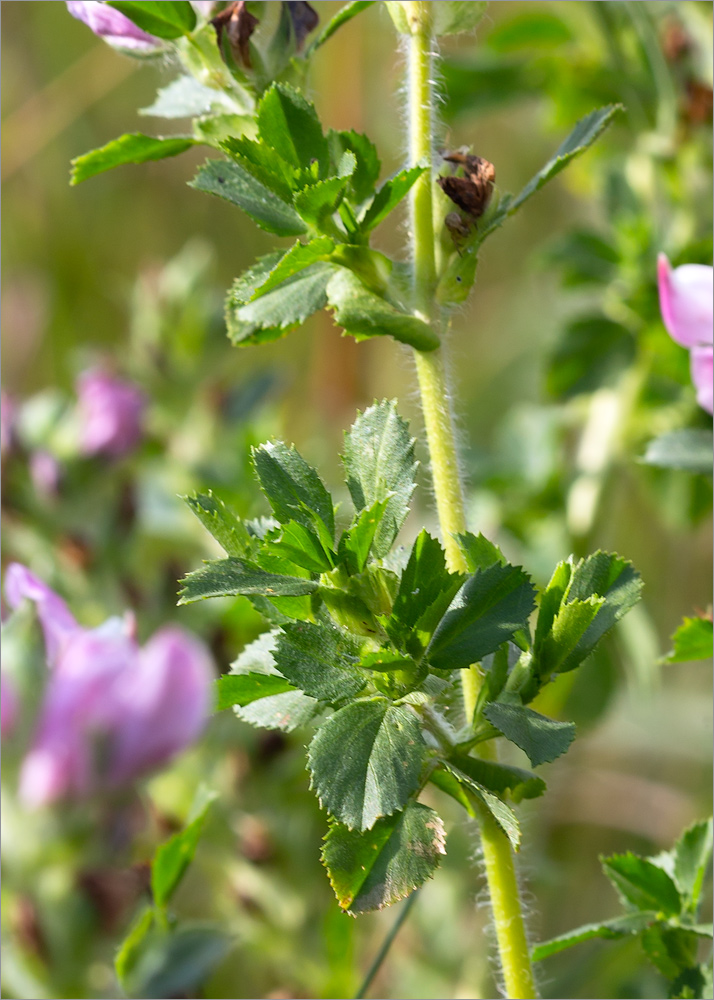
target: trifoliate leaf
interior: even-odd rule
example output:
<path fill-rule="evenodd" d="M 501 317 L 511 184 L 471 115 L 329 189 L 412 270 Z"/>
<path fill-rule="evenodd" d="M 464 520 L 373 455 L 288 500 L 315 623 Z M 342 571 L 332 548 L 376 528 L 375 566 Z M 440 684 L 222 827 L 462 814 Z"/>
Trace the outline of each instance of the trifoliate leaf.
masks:
<path fill-rule="evenodd" d="M 289 278 L 316 263 L 328 261 L 335 248 L 335 242 L 327 236 L 320 236 L 307 243 L 298 242 L 286 253 L 280 258 L 263 283 L 259 285 L 253 293 L 251 300 L 254 301 L 264 296 Z"/>

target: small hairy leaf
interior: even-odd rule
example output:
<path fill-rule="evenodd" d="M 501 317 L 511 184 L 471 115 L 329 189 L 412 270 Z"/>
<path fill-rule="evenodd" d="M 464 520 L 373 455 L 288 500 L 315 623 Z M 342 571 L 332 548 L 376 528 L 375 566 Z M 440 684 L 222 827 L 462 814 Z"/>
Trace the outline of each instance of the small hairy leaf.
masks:
<path fill-rule="evenodd" d="M 107 5 L 119 11 L 145 32 L 166 40 L 176 39 L 192 31 L 196 25 L 196 16 L 191 3 L 186 0 L 164 0 L 160 2 L 147 0 L 109 0 Z"/>
<path fill-rule="evenodd" d="M 415 486 L 416 462 L 414 448 L 414 439 L 410 437 L 408 425 L 397 413 L 395 402 L 384 401 L 375 404 L 360 414 L 345 436 L 343 461 L 347 477 L 347 485 L 356 511 L 360 512 L 383 500 L 388 502 L 373 541 L 373 552 L 379 558 L 384 557 L 389 551 L 409 511 L 409 502 Z"/>
<path fill-rule="evenodd" d="M 508 565 L 495 564 L 484 570 L 480 570 L 466 581 L 437 627 L 427 650 L 427 658 L 436 669 L 454 669 L 469 666 L 495 650 L 518 631 L 525 628 L 534 605 L 534 588 L 523 568 Z"/>
<path fill-rule="evenodd" d="M 704 429 L 682 429 L 664 434 L 649 443 L 642 461 L 647 464 L 663 468 L 675 469 L 712 476 L 712 431 Z"/>
<path fill-rule="evenodd" d="M 271 597 L 308 595 L 316 590 L 318 585 L 313 580 L 267 572 L 249 561 L 231 557 L 227 559 L 209 562 L 199 569 L 188 574 L 182 581 L 184 587 L 180 592 L 179 604 L 186 604 L 204 598 L 223 596 L 250 595 L 259 595 Z"/>
<path fill-rule="evenodd" d="M 194 857 L 205 823 L 210 806 L 216 797 L 216 793 L 207 793 L 203 790 L 193 808 L 189 821 L 185 827 L 159 846 L 153 859 L 151 871 L 151 888 L 155 904 L 162 908 L 166 906 Z"/>
<path fill-rule="evenodd" d="M 360 216 L 360 225 L 363 232 L 368 232 L 374 228 L 387 217 L 405 196 L 419 177 L 429 168 L 419 165 L 414 167 L 403 169 L 391 179 L 385 182 L 375 195 L 371 203 Z"/>
<path fill-rule="evenodd" d="M 294 447 L 289 447 L 282 442 L 268 442 L 253 451 L 253 464 L 262 489 L 270 504 L 277 519 L 284 524 L 293 520 L 309 529 L 322 529 L 321 533 L 326 532 L 330 541 L 334 542 L 335 529 L 334 522 L 334 511 L 332 499 L 315 469 L 308 464 Z"/>
<path fill-rule="evenodd" d="M 274 655 L 276 666 L 280 673 L 296 687 L 317 700 L 333 705 L 339 704 L 358 695 L 366 685 L 367 677 L 358 667 L 359 661 L 355 644 L 346 633 L 328 626 L 300 622 L 283 625 Z"/>
<path fill-rule="evenodd" d="M 661 911 L 670 916 L 681 913 L 682 899 L 674 881 L 664 870 L 652 861 L 629 852 L 600 859 L 604 872 L 615 888 L 626 906 L 642 911 Z"/>
<path fill-rule="evenodd" d="M 425 882 L 439 865 L 440 856 L 445 854 L 445 833 L 442 821 L 433 809 L 418 803 L 409 803 L 403 812 L 379 820 L 368 832 L 353 831 L 338 823 L 332 823 L 323 847 L 322 859 L 341 908 L 354 915 L 383 907 L 398 901 Z"/>
<path fill-rule="evenodd" d="M 366 287 L 356 275 L 341 267 L 335 273 L 327 285 L 328 304 L 334 310 L 336 323 L 344 328 L 346 334 L 354 337 L 359 341 L 376 336 L 390 336 L 419 350 L 428 351 L 436 349 L 440 343 L 438 336 L 428 324 L 414 315 L 400 310 Z"/>
<path fill-rule="evenodd" d="M 329 152 L 328 145 L 313 105 L 294 89 L 284 84 L 276 83 L 265 93 L 258 106 L 257 120 L 260 137 L 268 146 L 272 147 L 285 162 L 296 168 L 309 171 L 314 161 L 319 169 L 315 179 L 327 177 L 329 172 Z"/>
<path fill-rule="evenodd" d="M 349 829 L 370 830 L 377 820 L 402 809 L 418 786 L 425 747 L 416 715 L 409 709 L 391 705 L 383 698 L 353 703 L 339 710 L 320 727 L 309 748 L 308 755 L 312 784 L 324 808 Z"/>
<path fill-rule="evenodd" d="M 244 525 L 226 506 L 223 501 L 216 497 L 209 490 L 208 494 L 199 494 L 183 497 L 186 503 L 201 522 L 229 556 L 240 556 L 244 554 L 250 541 L 250 537 Z"/>
<path fill-rule="evenodd" d="M 460 756 L 453 761 L 461 771 L 487 789 L 499 795 L 508 794 L 516 803 L 524 799 L 537 798 L 545 792 L 546 784 L 542 779 L 533 773 L 517 767 L 470 756 Z"/>
<path fill-rule="evenodd" d="M 711 659 L 713 654 L 713 624 L 711 618 L 698 617 L 690 618 L 685 617 L 681 626 L 677 629 L 672 637 L 673 647 L 666 657 L 666 662 L 672 663 Z"/>
<path fill-rule="evenodd" d="M 238 206 L 264 230 L 280 236 L 296 236 L 306 231 L 306 226 L 292 206 L 283 201 L 271 190 L 258 180 L 241 165 L 230 160 L 209 160 L 201 167 L 189 186 L 201 191 L 218 196 Z"/>
<path fill-rule="evenodd" d="M 550 719 L 524 706 L 493 702 L 485 706 L 483 713 L 486 719 L 508 739 L 525 752 L 534 767 L 553 760 L 567 751 L 575 736 L 575 725 Z"/>
<path fill-rule="evenodd" d="M 674 847 L 674 879 L 691 912 L 696 913 L 702 889 L 704 878 L 712 858 L 712 819 L 707 820 L 693 825 L 684 832 Z"/>
<path fill-rule="evenodd" d="M 72 163 L 71 184 L 76 185 L 89 178 L 124 164 L 138 164 L 179 155 L 195 144 L 197 140 L 186 136 L 160 137 L 151 137 L 141 133 L 129 133 L 111 141 L 102 147 L 93 150 L 73 159 Z"/>
<path fill-rule="evenodd" d="M 657 914 L 653 912 L 638 912 L 617 917 L 607 921 L 585 925 L 542 943 L 533 948 L 531 955 L 533 961 L 537 962 L 578 944 L 595 938 L 614 939 L 637 934 L 646 929 L 649 924 L 657 919 Z"/>
<path fill-rule="evenodd" d="M 519 849 L 521 837 L 520 827 L 516 816 L 507 804 L 472 777 L 450 762 L 444 762 L 443 766 L 464 788 L 477 797 L 492 815 L 506 836 L 515 851 Z"/>

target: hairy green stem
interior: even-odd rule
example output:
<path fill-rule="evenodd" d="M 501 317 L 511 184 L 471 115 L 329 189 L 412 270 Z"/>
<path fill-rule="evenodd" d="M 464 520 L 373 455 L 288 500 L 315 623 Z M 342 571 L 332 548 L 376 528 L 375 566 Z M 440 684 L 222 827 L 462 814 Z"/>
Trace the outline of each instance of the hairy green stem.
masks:
<path fill-rule="evenodd" d="M 442 348 L 429 353 L 415 352 L 416 362 L 437 510 L 449 567 L 453 571 L 467 571 L 466 561 L 454 536 L 466 529 L 465 507 L 459 473 L 455 431 Z M 512 852 L 506 837 L 488 812 L 480 808 L 479 815 L 482 846 L 504 982 L 508 997 L 514 1000 L 528 1000 L 537 996 L 533 978 Z M 432 155 L 434 101 L 433 88 L 433 0 L 410 0 L 402 3 L 410 26 L 408 68 L 410 162 L 414 165 L 425 158 L 431 163 Z M 435 323 L 433 304 L 436 275 L 435 237 L 433 218 L 433 177 L 428 170 L 413 186 L 410 197 L 413 261 L 413 298 L 415 310 L 427 321 Z M 479 688 L 479 673 L 473 669 L 462 671 L 464 705 L 467 718 L 472 721 Z"/>

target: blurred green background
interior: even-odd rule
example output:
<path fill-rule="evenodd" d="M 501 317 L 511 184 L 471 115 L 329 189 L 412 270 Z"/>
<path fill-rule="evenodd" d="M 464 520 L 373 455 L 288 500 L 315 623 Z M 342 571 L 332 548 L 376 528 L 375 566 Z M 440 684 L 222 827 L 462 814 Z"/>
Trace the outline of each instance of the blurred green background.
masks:
<path fill-rule="evenodd" d="M 619 176 L 639 197 L 640 225 L 618 231 L 642 297 L 643 338 L 660 366 L 672 365 L 682 386 L 687 382 L 686 355 L 670 343 L 656 315 L 655 250 L 709 262 L 712 118 L 691 109 L 692 81 L 711 86 L 698 52 L 711 33 L 711 2 L 673 3 L 491 2 L 476 37 L 444 42 L 444 147 L 468 146 L 494 163 L 501 190 L 516 190 L 540 167 L 578 116 L 613 99 L 629 107 L 615 128 L 488 244 L 480 261 L 475 293 L 454 320 L 449 347 L 454 373 L 454 396 L 473 523 L 544 583 L 553 564 L 570 553 L 605 547 L 632 559 L 646 581 L 644 610 L 628 616 L 609 650 L 551 688 L 547 709 L 578 722 L 579 738 L 567 757 L 547 767 L 548 796 L 522 807 L 525 846 L 521 863 L 534 940 L 616 913 L 616 898 L 600 872 L 598 855 L 630 849 L 650 854 L 669 846 L 684 826 L 711 811 L 711 675 L 702 663 L 657 666 L 680 619 L 711 606 L 711 486 L 684 473 L 657 473 L 637 463 L 668 391 L 624 412 L 600 480 L 601 499 L 585 531 L 577 530 L 574 485 L 588 473 L 581 432 L 624 399 L 623 382 L 564 401 L 547 393 L 548 360 L 569 319 L 585 310 L 619 316 L 618 281 L 564 284 L 556 241 L 575 227 L 613 233 L 612 189 Z M 78 369 L 104 354 L 122 360 L 132 323 L 141 325 L 140 290 L 154 287 L 164 265 L 181 251 L 203 262 L 214 370 L 201 373 L 196 392 L 266 384 L 251 428 L 231 441 L 243 449 L 259 435 L 287 437 L 335 485 L 343 430 L 374 397 L 396 397 L 419 438 L 420 422 L 410 355 L 386 338 L 359 344 L 340 339 L 324 313 L 284 340 L 259 349 L 235 350 L 223 341 L 218 317 L 224 288 L 274 242 L 232 207 L 184 187 L 206 153 L 111 172 L 73 189 L 68 184 L 69 159 L 124 132 L 163 127 L 136 114 L 170 76 L 167 68 L 122 58 L 69 16 L 63 2 L 3 3 L 2 383 L 17 400 L 53 385 L 69 391 Z M 395 913 L 350 919 L 339 914 L 317 856 L 325 821 L 307 788 L 302 739 L 265 737 L 230 719 L 220 718 L 200 751 L 154 783 L 157 800 L 181 815 L 182 774 L 197 775 L 209 755 L 213 771 L 234 796 L 211 825 L 209 843 L 181 893 L 186 912 L 220 914 L 238 933 L 238 947 L 215 976 L 205 996 L 351 996 Z M 416 998 L 495 996 L 484 940 L 488 933 L 481 875 L 468 864 L 478 851 L 476 834 L 439 801 L 450 827 L 449 853 L 437 878 L 425 887 L 374 988 L 374 995 Z M 402 163 L 401 60 L 389 18 L 378 4 L 336 35 L 316 56 L 311 91 L 325 126 L 363 130 L 377 143 L 386 173 Z M 592 943 L 550 960 L 541 971 L 543 996 L 655 997 L 661 985 L 634 944 Z M 612 7 L 646 8 L 661 56 L 659 64 L 633 27 Z M 687 73 L 663 61 L 674 22 L 692 37 Z M 404 538 L 434 522 L 426 475 Z M 233 457 L 233 493 L 254 491 L 244 457 Z M 381 246 L 394 252 L 405 239 L 406 221 L 380 233 Z M 106 959 L 94 968 L 96 995 L 113 996 Z M 19 555 L 11 521 L 5 536 L 5 555 Z M 203 617 L 183 609 L 173 616 L 200 629 Z M 323 22 L 340 6 L 334 2 L 314 3 Z M 666 100 L 676 117 L 664 146 Z M 252 618 L 242 632 L 249 639 L 259 626 Z M 193 553 L 177 555 L 179 566 L 190 567 Z"/>

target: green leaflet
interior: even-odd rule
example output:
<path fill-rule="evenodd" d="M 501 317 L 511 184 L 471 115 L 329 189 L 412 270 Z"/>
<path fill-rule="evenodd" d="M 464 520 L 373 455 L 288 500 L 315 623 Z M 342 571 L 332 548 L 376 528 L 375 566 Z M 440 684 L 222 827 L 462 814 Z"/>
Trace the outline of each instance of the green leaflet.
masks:
<path fill-rule="evenodd" d="M 662 911 L 668 915 L 678 914 L 681 909 L 682 900 L 674 880 L 660 867 L 649 860 L 629 852 L 601 859 L 603 870 L 617 891 L 624 903 L 640 910 L 649 910 Z"/>
<path fill-rule="evenodd" d="M 407 423 L 397 414 L 395 401 L 376 403 L 359 416 L 345 436 L 343 461 L 347 478 L 347 485 L 356 511 L 360 512 L 383 500 L 387 500 L 386 508 L 373 542 L 373 552 L 380 559 L 388 553 L 409 511 L 409 502 L 415 487 L 416 462 L 414 450 L 414 440 L 410 435 Z"/>
<path fill-rule="evenodd" d="M 336 323 L 344 328 L 346 334 L 353 336 L 359 341 L 376 336 L 390 336 L 419 350 L 428 351 L 436 349 L 440 344 L 439 338 L 429 325 L 414 315 L 400 310 L 372 291 L 353 273 L 341 267 L 334 274 L 327 286 L 328 305 L 334 310 Z"/>
<path fill-rule="evenodd" d="M 72 160 L 71 184 L 76 185 L 87 179 L 124 164 L 138 164 L 179 155 L 196 144 L 197 140 L 189 136 L 151 137 L 141 133 L 130 133 L 121 136 L 101 147 L 88 152 Z"/>
<path fill-rule="evenodd" d="M 533 961 L 537 962 L 560 952 L 577 944 L 596 938 L 615 939 L 640 933 L 656 918 L 657 914 L 653 912 L 638 912 L 624 915 L 607 921 L 585 925 L 538 945 L 533 948 L 531 955 Z"/>
<path fill-rule="evenodd" d="M 108 5 L 119 11 L 140 28 L 148 33 L 160 38 L 168 40 L 176 39 L 192 31 L 196 25 L 196 16 L 191 3 L 186 0 L 162 0 L 162 2 L 134 2 L 134 0 L 109 0 Z"/>
<path fill-rule="evenodd" d="M 702 617 L 685 618 L 672 637 L 673 647 L 665 658 L 666 662 L 672 663 L 711 659 L 713 654 L 713 624 L 711 619 Z"/>
<path fill-rule="evenodd" d="M 279 538 L 271 541 L 271 548 L 286 556 L 290 561 L 311 573 L 319 574 L 330 571 L 333 567 L 333 560 L 329 545 L 326 549 L 315 533 L 296 521 L 291 521 L 284 525 Z"/>
<path fill-rule="evenodd" d="M 341 908 L 354 915 L 384 907 L 400 900 L 426 881 L 439 865 L 440 856 L 445 854 L 445 833 L 441 819 L 430 807 L 417 803 L 409 803 L 403 812 L 380 820 L 367 832 L 352 830 L 332 822 L 323 847 L 322 859 Z"/>
<path fill-rule="evenodd" d="M 495 650 L 518 631 L 526 627 L 534 602 L 534 589 L 526 573 L 519 567 L 496 564 L 484 570 L 479 571 L 466 581 L 437 627 L 427 650 L 427 658 L 436 669 L 454 669 L 469 666 Z"/>
<path fill-rule="evenodd" d="M 156 906 L 165 908 L 194 856 L 202 833 L 210 806 L 217 796 L 215 792 L 207 793 L 204 789 L 197 798 L 186 826 L 163 843 L 157 850 L 152 863 L 151 878 L 151 889 Z"/>
<path fill-rule="evenodd" d="M 675 469 L 712 476 L 712 431 L 699 429 L 683 429 L 666 433 L 649 442 L 642 461 L 647 464 L 663 468 Z"/>
<path fill-rule="evenodd" d="M 373 544 L 376 535 L 387 508 L 390 497 L 385 497 L 358 513 L 352 524 L 341 536 L 338 551 L 340 561 L 344 563 L 349 573 L 354 574 L 361 573 L 366 566 Z"/>
<path fill-rule="evenodd" d="M 260 101 L 257 111 L 257 121 L 260 138 L 278 154 L 285 162 L 296 168 L 310 172 L 314 162 L 317 168 L 316 180 L 326 178 L 329 173 L 329 152 L 328 145 L 313 105 L 295 90 L 283 84 L 273 84 Z"/>
<path fill-rule="evenodd" d="M 258 700 L 296 690 L 293 686 L 281 677 L 273 674 L 253 673 L 227 674 L 220 677 L 217 682 L 218 694 L 217 710 L 221 711 L 236 706 L 243 707 Z"/>
<path fill-rule="evenodd" d="M 473 573 L 478 570 L 485 569 L 497 563 L 506 564 L 506 559 L 501 550 L 481 533 L 476 536 L 469 532 L 465 532 L 456 536 L 459 546 L 467 561 L 469 571 Z"/>
<path fill-rule="evenodd" d="M 270 504 L 277 519 L 284 524 L 290 521 L 295 521 L 310 530 L 317 530 L 321 538 L 329 545 L 334 542 L 335 532 L 333 501 L 315 469 L 308 464 L 294 447 L 289 447 L 281 442 L 270 442 L 253 450 L 253 464 L 262 489 Z"/>
<path fill-rule="evenodd" d="M 673 877 L 686 903 L 686 909 L 696 914 L 702 890 L 704 878 L 712 858 L 712 818 L 705 821 L 694 824 L 684 832 L 677 842 L 672 853 L 674 858 Z"/>
<path fill-rule="evenodd" d="M 520 845 L 521 835 L 520 828 L 517 818 L 508 805 L 473 778 L 451 762 L 444 762 L 443 767 L 450 774 L 469 792 L 482 802 L 494 818 L 509 841 L 514 851 L 518 851 Z"/>
<path fill-rule="evenodd" d="M 287 203 L 291 203 L 293 194 L 298 185 L 299 171 L 282 159 L 272 146 L 243 136 L 236 137 L 232 136 L 221 142 L 221 148 L 235 162 L 262 184 L 275 193 L 278 198 Z"/>
<path fill-rule="evenodd" d="M 509 740 L 517 745 L 526 753 L 534 767 L 553 760 L 567 751 L 575 736 L 575 724 L 558 722 L 520 705 L 493 702 L 486 705 L 483 711 L 484 717 Z"/>
<path fill-rule="evenodd" d="M 308 59 L 314 51 L 321 46 L 344 24 L 345 24 L 362 11 L 374 4 L 377 0 L 350 0 L 331 19 L 312 43 L 305 54 Z"/>
<path fill-rule="evenodd" d="M 317 589 L 317 583 L 309 579 L 267 572 L 249 561 L 231 557 L 226 559 L 207 563 L 201 568 L 190 573 L 181 581 L 185 585 L 181 591 L 178 603 L 182 605 L 201 599 L 212 597 L 244 595 L 258 595 L 270 597 L 309 595 Z"/>
<path fill-rule="evenodd" d="M 546 784 L 540 777 L 524 769 L 471 756 L 460 756 L 454 760 L 459 770 L 482 786 L 498 795 L 508 794 L 513 801 L 517 803 L 524 799 L 537 798 L 545 792 Z"/>
<path fill-rule="evenodd" d="M 209 490 L 208 494 L 197 494 L 182 498 L 201 522 L 229 556 L 243 556 L 250 544 L 250 537 L 247 530 L 239 518 L 230 511 L 223 502 Z"/>
<path fill-rule="evenodd" d="M 292 206 L 283 201 L 269 188 L 238 163 L 228 160 L 209 160 L 201 167 L 189 186 L 201 191 L 218 196 L 238 206 L 256 222 L 262 229 L 280 236 L 294 236 L 305 232 L 307 227 Z"/>
<path fill-rule="evenodd" d="M 312 228 L 320 230 L 326 226 L 342 201 L 348 185 L 349 174 L 318 181 L 304 188 L 295 194 L 293 201 L 296 210 L 303 220 Z M 350 152 L 344 155 L 351 157 L 351 163 L 355 164 L 355 158 Z"/>
<path fill-rule="evenodd" d="M 320 236 L 305 244 L 298 242 L 286 253 L 279 259 L 267 276 L 265 281 L 256 287 L 249 299 L 254 301 L 264 296 L 289 278 L 315 263 L 328 261 L 335 248 L 335 242 L 327 236 Z"/>
<path fill-rule="evenodd" d="M 303 622 L 282 625 L 282 633 L 279 637 L 274 655 L 276 666 L 282 676 L 308 695 L 327 704 L 338 705 L 357 696 L 366 687 L 367 677 L 359 668 L 356 644 L 352 638 L 335 628 Z"/>
<path fill-rule="evenodd" d="M 349 180 L 349 187 L 352 192 L 357 203 L 362 202 L 372 196 L 381 171 L 381 165 L 376 148 L 366 135 L 352 131 L 332 131 L 328 132 L 328 141 L 330 148 L 333 169 L 337 170 L 344 152 L 348 150 L 352 152 L 356 159 L 356 167 Z"/>
<path fill-rule="evenodd" d="M 308 749 L 308 758 L 312 779 L 311 785 L 329 813 L 350 829 L 369 830 L 382 816 L 389 816 L 404 807 L 419 783 L 425 745 L 417 717 L 410 709 L 391 705 L 383 698 L 351 703 L 333 714 L 319 729 Z"/>
<path fill-rule="evenodd" d="M 418 178 L 429 168 L 424 165 L 419 165 L 403 169 L 391 179 L 385 182 L 375 195 L 370 205 L 365 209 L 360 218 L 360 227 L 363 232 L 368 232 L 374 228 L 390 214 L 396 206 L 404 198 Z"/>

